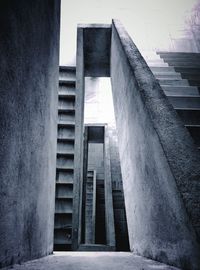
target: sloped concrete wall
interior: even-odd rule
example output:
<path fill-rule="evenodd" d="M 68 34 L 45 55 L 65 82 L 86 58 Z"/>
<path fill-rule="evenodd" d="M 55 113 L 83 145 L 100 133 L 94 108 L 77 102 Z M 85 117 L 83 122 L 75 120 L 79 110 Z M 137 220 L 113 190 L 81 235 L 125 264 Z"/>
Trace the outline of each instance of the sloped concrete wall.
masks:
<path fill-rule="evenodd" d="M 114 21 L 112 28 L 111 55 L 111 78 L 118 136 L 123 183 L 129 235 L 130 247 L 133 252 L 150 258 L 186 269 L 199 269 L 200 262 L 199 247 L 197 236 L 199 232 L 199 216 L 198 212 L 199 202 L 198 196 L 200 175 L 199 160 L 199 155 L 189 134 L 167 100 L 161 88 L 157 82 L 130 38 L 122 26 L 118 21 Z"/>
<path fill-rule="evenodd" d="M 0 267 L 46 255 L 53 251 L 53 233 L 55 180 L 57 117 L 57 95 L 59 56 L 59 40 L 60 6 L 59 0 L 38 0 L 32 1 L 22 0 L 18 1 L 4 0 L 0 2 L 0 130 Z"/>

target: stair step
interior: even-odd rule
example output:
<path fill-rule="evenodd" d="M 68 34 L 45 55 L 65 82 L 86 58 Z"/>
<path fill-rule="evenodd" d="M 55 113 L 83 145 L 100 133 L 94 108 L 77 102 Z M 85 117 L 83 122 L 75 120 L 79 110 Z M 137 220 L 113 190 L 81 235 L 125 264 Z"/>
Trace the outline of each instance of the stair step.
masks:
<path fill-rule="evenodd" d="M 200 75 L 200 68 L 196 67 L 197 68 L 193 67 L 187 67 L 178 66 L 174 67 L 174 68 L 176 72 L 185 73 L 191 74 L 195 73 L 199 73 Z"/>
<path fill-rule="evenodd" d="M 170 79 L 181 80 L 182 78 L 180 74 L 175 72 L 155 72 L 153 73 L 156 78 L 159 79 Z"/>
<path fill-rule="evenodd" d="M 73 126 L 64 127 L 62 126 L 58 126 L 58 135 L 57 135 L 59 139 L 71 138 L 72 140 L 75 136 L 75 127 Z"/>
<path fill-rule="evenodd" d="M 75 87 L 76 81 L 75 79 L 73 80 L 74 79 L 70 80 L 59 79 L 59 85 L 66 85 L 66 86 L 70 85 Z"/>
<path fill-rule="evenodd" d="M 56 141 L 60 142 L 65 143 L 71 142 L 69 143 L 74 143 L 75 137 L 64 137 L 66 138 L 61 137 L 56 139 L 58 140 Z"/>
<path fill-rule="evenodd" d="M 55 236 L 54 241 L 54 245 L 65 245 L 73 243 L 72 242 L 72 240 L 70 239 L 56 239 L 55 232 L 54 233 L 54 238 Z"/>
<path fill-rule="evenodd" d="M 64 121 L 69 122 L 74 122 L 75 124 L 75 112 L 74 110 L 67 113 L 63 112 L 60 112 L 58 115 L 58 120 L 59 122 L 63 121 L 66 122 Z"/>
<path fill-rule="evenodd" d="M 72 224 L 70 225 L 56 226 L 54 228 L 54 230 L 60 231 L 59 230 L 61 231 L 62 230 L 68 231 L 72 229 Z"/>
<path fill-rule="evenodd" d="M 57 157 L 63 157 L 61 156 L 73 158 L 74 156 L 74 151 L 72 150 L 73 151 L 69 151 L 65 152 L 67 151 L 64 151 L 60 152 L 62 151 L 58 152 L 57 150 Z"/>
<path fill-rule="evenodd" d="M 160 58 L 156 58 L 158 59 L 145 59 L 148 64 L 164 64 L 164 60 Z"/>
<path fill-rule="evenodd" d="M 159 52 L 155 52 L 159 55 L 163 57 L 170 57 L 168 56 L 173 57 L 191 57 L 197 59 L 195 58 L 200 58 L 200 54 L 198 53 L 188 52 L 190 53 L 186 52 L 171 52 L 157 51 Z"/>
<path fill-rule="evenodd" d="M 61 113 L 70 113 L 70 114 L 74 113 L 75 115 L 75 108 L 66 108 L 60 107 L 59 109 L 58 107 L 58 111 L 59 115 Z"/>
<path fill-rule="evenodd" d="M 60 199 L 56 199 L 55 202 L 55 212 L 58 213 L 72 213 L 73 209 L 72 199 L 70 198 L 62 198 Z"/>
<path fill-rule="evenodd" d="M 154 66 L 150 67 L 150 68 L 153 73 L 156 72 L 175 72 L 175 71 L 174 67 L 170 67 L 166 66 L 162 67 L 157 66 Z"/>
<path fill-rule="evenodd" d="M 57 151 L 57 157 L 60 156 L 70 157 L 74 157 L 74 150 L 67 150 L 61 149 L 63 150 Z"/>
<path fill-rule="evenodd" d="M 56 185 L 56 199 L 69 199 L 73 198 L 73 185 L 67 184 L 62 185 L 64 184 L 60 185 Z"/>
<path fill-rule="evenodd" d="M 200 68 L 200 63 L 191 61 L 189 62 L 190 61 L 185 62 L 181 61 L 175 61 L 169 60 L 171 61 L 164 62 L 170 66 L 174 66 L 175 68 L 178 67 L 189 67 L 196 68 Z"/>
<path fill-rule="evenodd" d="M 62 93 L 60 90 L 59 95 L 58 97 L 60 98 L 58 99 L 62 99 L 75 100 L 76 95 L 75 92 L 71 93 L 66 92 L 68 93 L 62 91 Z"/>
<path fill-rule="evenodd" d="M 66 85 L 68 86 L 64 85 L 60 85 L 59 87 L 58 98 L 59 96 L 62 97 L 63 95 L 64 99 L 66 97 L 67 99 L 68 95 L 70 97 L 71 95 L 73 99 L 74 98 L 76 97 L 75 87 L 71 85 Z"/>
<path fill-rule="evenodd" d="M 76 68 L 74 67 L 60 66 L 59 69 L 59 78 L 64 79 L 69 79 L 71 80 L 76 78 Z"/>
<path fill-rule="evenodd" d="M 183 79 L 179 80 L 180 79 L 175 80 L 177 79 L 157 79 L 157 80 L 160 84 L 161 85 L 165 85 L 180 86 L 188 86 L 189 84 L 187 80 Z"/>
<path fill-rule="evenodd" d="M 54 229 L 68 228 L 72 228 L 72 215 L 68 214 L 69 215 L 63 214 L 56 214 L 55 217 L 55 224 Z"/>
<path fill-rule="evenodd" d="M 181 66 L 182 64 L 183 63 L 189 63 L 198 64 L 200 60 L 200 58 L 198 57 L 191 57 L 187 56 L 189 57 L 162 57 L 163 61 L 168 63 L 169 62 L 173 62 L 180 63 Z"/>
<path fill-rule="evenodd" d="M 56 195 L 55 199 L 59 201 L 60 200 L 70 200 L 68 199 L 72 200 L 73 198 L 73 194 L 69 195 L 62 196 Z"/>
<path fill-rule="evenodd" d="M 75 100 L 73 100 L 69 99 L 69 100 L 64 98 L 64 99 L 59 97 L 58 104 L 58 109 L 60 110 L 65 109 L 70 110 L 74 110 L 75 108 Z"/>
<path fill-rule="evenodd" d="M 189 81 L 188 79 L 189 85 L 194 86 L 200 87 L 200 79 L 193 80 L 189 79 Z"/>
<path fill-rule="evenodd" d="M 73 184 L 74 175 L 74 171 L 72 169 L 68 170 L 64 170 L 60 169 L 62 170 L 57 169 L 56 172 L 56 183 L 59 184 L 59 183 L 62 184 Z"/>
<path fill-rule="evenodd" d="M 163 62 L 154 61 L 150 61 L 150 63 L 148 60 L 147 64 L 150 68 L 151 69 L 153 67 L 168 67 L 168 64 Z"/>
<path fill-rule="evenodd" d="M 184 124 L 187 125 L 196 125 L 200 124 L 200 109 L 190 109 L 186 108 L 182 109 L 178 108 L 180 109 L 176 109 L 176 110 L 178 114 L 181 118 Z"/>
<path fill-rule="evenodd" d="M 71 240 L 67 241 L 61 240 L 56 240 L 54 237 L 54 251 L 67 251 L 71 250 L 71 247 L 72 242 Z M 69 245 L 70 247 L 68 247 Z"/>
<path fill-rule="evenodd" d="M 59 67 L 59 71 L 64 71 L 62 70 L 67 71 L 69 70 L 70 72 L 70 70 L 74 72 L 76 72 L 76 66 L 68 66 L 60 65 Z"/>
<path fill-rule="evenodd" d="M 59 167 L 66 166 L 73 167 L 74 161 L 74 156 L 72 155 L 66 155 L 68 156 L 64 155 L 57 155 L 57 166 Z"/>
<path fill-rule="evenodd" d="M 199 93 L 198 88 L 193 86 L 165 86 L 167 85 L 163 86 L 162 87 L 164 91 L 167 96 L 169 95 L 178 96 L 182 95 L 184 96 L 188 96 L 192 95 L 190 96 L 198 95 Z"/>
<path fill-rule="evenodd" d="M 74 169 L 74 167 L 70 166 L 72 167 L 60 166 L 56 166 L 56 169 L 59 171 L 73 171 Z"/>
<path fill-rule="evenodd" d="M 71 139 L 67 141 L 62 141 L 62 139 L 60 139 L 59 141 L 58 139 L 57 148 L 57 152 L 65 152 L 74 153 L 74 140 Z"/>
<path fill-rule="evenodd" d="M 61 84 L 59 85 L 58 98 L 75 99 L 76 95 L 76 92 L 75 85 L 71 84 Z"/>
<path fill-rule="evenodd" d="M 56 215 L 60 214 L 65 215 L 74 213 L 73 212 L 73 210 L 71 209 L 66 209 L 62 210 L 64 209 L 58 210 L 60 209 L 55 209 L 55 213 Z"/>
<path fill-rule="evenodd" d="M 75 122 L 69 121 L 65 121 L 61 120 L 58 122 L 58 126 L 61 127 L 69 127 L 67 126 L 71 127 L 74 127 L 75 126 Z"/>
<path fill-rule="evenodd" d="M 168 98 L 172 104 L 176 109 L 176 107 L 179 108 L 200 108 L 200 96 L 168 96 Z"/>
<path fill-rule="evenodd" d="M 74 182 L 65 182 L 59 181 L 61 182 L 56 181 L 56 185 L 61 186 L 63 189 L 63 186 L 70 186 L 71 185 L 72 186 L 71 189 L 73 189 L 73 183 Z"/>
<path fill-rule="evenodd" d="M 190 80 L 199 80 L 200 78 L 200 71 L 199 73 L 195 72 L 197 73 L 193 72 L 193 73 L 182 72 L 181 75 L 182 78 Z"/>
<path fill-rule="evenodd" d="M 154 62 L 150 61 L 152 62 L 147 62 L 147 64 L 150 68 L 150 69 L 158 67 L 156 68 L 167 67 L 170 66 L 168 64 L 163 62 L 164 63 Z"/>

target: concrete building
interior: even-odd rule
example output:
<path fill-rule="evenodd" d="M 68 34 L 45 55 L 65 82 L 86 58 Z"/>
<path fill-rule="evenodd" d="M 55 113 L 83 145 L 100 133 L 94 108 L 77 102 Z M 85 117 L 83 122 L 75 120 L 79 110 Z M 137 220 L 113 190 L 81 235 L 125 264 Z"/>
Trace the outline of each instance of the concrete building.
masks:
<path fill-rule="evenodd" d="M 0 145 L 0 176 L 0 268 L 15 265 L 13 269 L 91 269 L 96 268 L 127 269 L 200 269 L 200 157 L 199 153 L 200 141 L 200 74 L 199 5 L 195 6 L 188 16 L 190 22 L 184 38 L 174 39 L 167 48 L 160 47 L 153 50 L 152 45 L 138 48 L 119 20 L 113 20 L 108 24 L 78 24 L 77 32 L 76 65 L 59 65 L 60 1 L 56 0 L 15 1 L 8 0 L 0 2 L 0 78 Z M 52 256 L 53 251 L 66 251 Z"/>

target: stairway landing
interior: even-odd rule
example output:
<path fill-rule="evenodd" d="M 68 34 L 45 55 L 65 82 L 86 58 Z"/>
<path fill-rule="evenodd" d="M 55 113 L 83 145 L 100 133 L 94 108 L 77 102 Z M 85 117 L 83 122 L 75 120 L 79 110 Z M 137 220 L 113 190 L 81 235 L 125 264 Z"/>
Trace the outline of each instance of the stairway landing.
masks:
<path fill-rule="evenodd" d="M 20 265 L 15 265 L 11 267 L 5 269 L 20 270 L 58 270 L 56 269 L 63 270 L 69 269 L 72 270 L 100 270 L 104 269 L 115 270 L 155 270 L 180 270 L 180 269 L 157 262 L 140 256 L 134 255 L 129 252 L 55 252 L 54 254 L 40 259 L 31 261 Z"/>

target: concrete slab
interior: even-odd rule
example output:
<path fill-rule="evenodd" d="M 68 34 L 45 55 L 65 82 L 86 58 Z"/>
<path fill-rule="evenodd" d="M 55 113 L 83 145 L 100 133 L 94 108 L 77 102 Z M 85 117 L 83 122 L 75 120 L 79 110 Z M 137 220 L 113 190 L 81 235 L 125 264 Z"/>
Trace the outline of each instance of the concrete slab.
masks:
<path fill-rule="evenodd" d="M 115 270 L 154 270 L 152 269 L 161 270 L 178 270 L 179 268 L 172 267 L 146 258 L 135 255 L 129 252 L 57 252 L 53 254 L 55 255 L 48 256 L 41 259 L 35 260 L 25 263 L 21 265 L 15 265 L 6 269 L 19 270 L 56 270 L 54 269 L 64 270 L 68 269 L 73 270 L 94 270 L 106 269 Z"/>
<path fill-rule="evenodd" d="M 104 77 L 109 77 L 110 75 L 110 58 L 111 36 L 111 25 L 99 25 L 93 24 L 89 25 L 85 24 L 87 25 L 78 25 L 79 28 L 83 28 L 84 38 L 84 54 L 85 72 L 85 76 Z"/>

